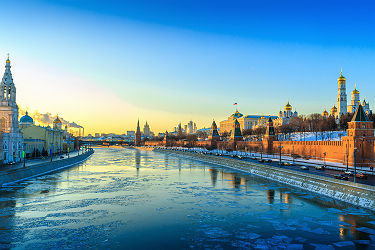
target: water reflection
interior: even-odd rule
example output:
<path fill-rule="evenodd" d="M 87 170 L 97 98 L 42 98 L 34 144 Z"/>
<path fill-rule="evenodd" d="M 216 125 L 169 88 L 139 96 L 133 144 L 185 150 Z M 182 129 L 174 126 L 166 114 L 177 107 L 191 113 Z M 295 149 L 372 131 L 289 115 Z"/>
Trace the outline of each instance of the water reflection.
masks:
<path fill-rule="evenodd" d="M 21 188 L 0 189 L 0 249 L 3 244 L 10 248 L 69 248 L 125 248 L 130 249 L 149 248 L 150 244 L 158 248 L 270 248 L 288 248 L 289 244 L 308 248 L 317 243 L 332 247 L 339 241 L 350 242 L 358 247 L 365 247 L 354 240 L 368 240 L 368 249 L 372 248 L 371 232 L 375 232 L 373 223 L 375 218 L 372 213 L 297 190 L 260 178 L 170 155 L 136 150 L 99 149 L 86 164 L 58 173 L 20 184 Z M 141 178 L 137 178 L 140 168 L 144 170 Z M 143 235 L 148 235 L 146 242 Z M 164 241 L 166 234 L 169 241 Z"/>

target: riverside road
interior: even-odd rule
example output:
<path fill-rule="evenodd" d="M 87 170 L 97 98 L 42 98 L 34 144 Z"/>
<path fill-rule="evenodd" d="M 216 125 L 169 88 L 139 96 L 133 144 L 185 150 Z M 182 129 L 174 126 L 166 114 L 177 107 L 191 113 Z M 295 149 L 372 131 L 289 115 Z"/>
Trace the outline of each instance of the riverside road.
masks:
<path fill-rule="evenodd" d="M 317 165 L 323 166 L 315 163 L 314 164 L 295 161 L 294 165 L 279 165 L 280 161 L 279 159 L 274 157 L 272 158 L 266 156 L 261 158 L 264 160 L 270 160 L 273 162 L 259 162 L 260 157 L 250 156 L 238 154 L 240 155 L 225 153 L 219 153 L 217 157 L 234 158 L 240 161 L 244 161 L 267 165 L 275 167 L 283 168 L 306 173 L 333 178 L 339 174 L 343 174 L 346 169 L 344 168 L 340 170 L 326 168 L 323 170 L 318 170 L 312 165 L 319 166 Z M 368 185 L 375 186 L 375 175 L 371 174 L 367 174 L 367 179 L 356 178 L 356 182 Z M 211 154 L 215 155 L 217 153 L 211 152 L 205 152 L 188 150 L 189 152 L 193 152 L 207 154 Z M 348 175 L 349 182 L 354 182 L 354 175 Z M 369 173 L 369 170 L 363 171 L 359 166 L 356 171 L 358 172 L 356 173 L 363 172 Z M 283 163 L 292 163 L 292 161 L 283 159 L 282 160 Z M 306 170 L 302 170 L 301 167 L 306 166 L 309 168 Z M 353 172 L 354 172 L 353 168 L 351 167 L 348 169 Z M 173 150 L 182 150 L 178 149 L 174 148 Z M 184 151 L 185 149 L 181 149 Z"/>

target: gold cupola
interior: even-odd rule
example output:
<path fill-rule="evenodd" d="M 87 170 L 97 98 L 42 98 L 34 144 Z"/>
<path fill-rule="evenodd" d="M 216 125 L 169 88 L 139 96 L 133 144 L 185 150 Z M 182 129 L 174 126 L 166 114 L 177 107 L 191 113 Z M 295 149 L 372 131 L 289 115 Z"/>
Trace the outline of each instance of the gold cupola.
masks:
<path fill-rule="evenodd" d="M 338 82 L 345 82 L 346 80 L 346 79 L 342 74 L 342 68 L 341 71 L 340 75 L 338 79 Z"/>
<path fill-rule="evenodd" d="M 285 106 L 285 108 L 284 106 L 285 111 L 291 111 L 292 110 L 292 106 L 290 105 L 289 100 L 288 102 Z"/>
<path fill-rule="evenodd" d="M 355 84 L 355 88 L 352 92 L 352 94 L 360 94 L 360 93 L 356 88 L 356 82 Z"/>

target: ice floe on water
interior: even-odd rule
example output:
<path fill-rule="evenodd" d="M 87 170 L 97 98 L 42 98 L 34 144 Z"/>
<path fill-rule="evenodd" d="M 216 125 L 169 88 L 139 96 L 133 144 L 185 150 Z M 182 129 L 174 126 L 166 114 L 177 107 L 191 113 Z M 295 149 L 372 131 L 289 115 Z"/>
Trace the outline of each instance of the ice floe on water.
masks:
<path fill-rule="evenodd" d="M 48 249 L 55 248 L 136 248 L 145 242 L 145 237 L 150 240 L 155 248 L 163 246 L 167 235 L 170 248 L 226 249 L 230 248 L 251 249 L 332 249 L 336 248 L 351 249 L 360 245 L 371 247 L 375 244 L 375 216 L 365 210 L 351 207 L 339 206 L 331 200 L 255 177 L 238 173 L 202 163 L 152 152 L 144 153 L 128 149 L 108 150 L 99 148 L 86 164 L 69 170 L 23 182 L 14 187 L 0 189 L 0 230 L 0 247 Z"/>

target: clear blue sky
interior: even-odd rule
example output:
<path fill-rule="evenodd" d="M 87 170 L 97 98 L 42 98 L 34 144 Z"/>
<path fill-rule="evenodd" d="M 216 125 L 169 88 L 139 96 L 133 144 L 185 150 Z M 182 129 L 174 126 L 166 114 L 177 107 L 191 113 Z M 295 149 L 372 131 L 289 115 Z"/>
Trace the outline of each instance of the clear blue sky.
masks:
<path fill-rule="evenodd" d="M 59 112 L 69 120 L 69 116 L 80 120 L 92 132 L 104 127 L 94 120 L 109 120 L 111 131 L 130 130 L 138 117 L 149 122 L 152 129 L 161 131 L 164 127 L 169 129 L 180 121 L 196 120 L 199 126 L 209 126 L 213 118 L 220 121 L 233 112 L 233 103 L 238 102 L 240 111 L 246 114 L 276 114 L 285 104 L 288 99 L 298 112 L 306 114 L 329 109 L 335 103 L 337 92 L 337 80 L 341 66 L 347 79 L 347 95 L 354 87 L 356 81 L 362 99 L 366 96 L 371 108 L 375 108 L 375 95 L 372 76 L 374 72 L 375 54 L 375 4 L 370 1 L 287 1 L 249 1 L 197 1 L 193 0 L 155 1 L 82 1 L 76 0 L 54 1 L 7 1 L 2 3 L 2 41 L 0 45 L 0 54 L 11 53 L 16 71 L 18 60 L 34 64 L 36 75 L 51 74 L 48 84 L 28 77 L 20 64 L 15 77 L 20 105 L 48 112 Z M 32 99 L 25 90 L 27 84 L 38 88 L 55 84 L 53 78 L 61 85 L 71 80 L 65 75 L 73 75 L 89 84 L 83 87 L 82 102 L 88 103 L 95 99 L 91 106 L 95 109 L 98 102 L 106 103 L 108 109 L 117 108 L 111 117 L 102 114 L 105 110 L 76 113 L 66 104 L 46 105 L 44 110 L 42 104 Z M 40 89 L 46 96 L 59 95 L 54 88 Z M 63 75 L 47 72 L 51 68 L 58 71 Z M 119 101 L 110 106 L 114 98 Z M 86 89 L 91 85 L 95 90 Z M 22 79 L 18 86 L 17 78 Z"/>

